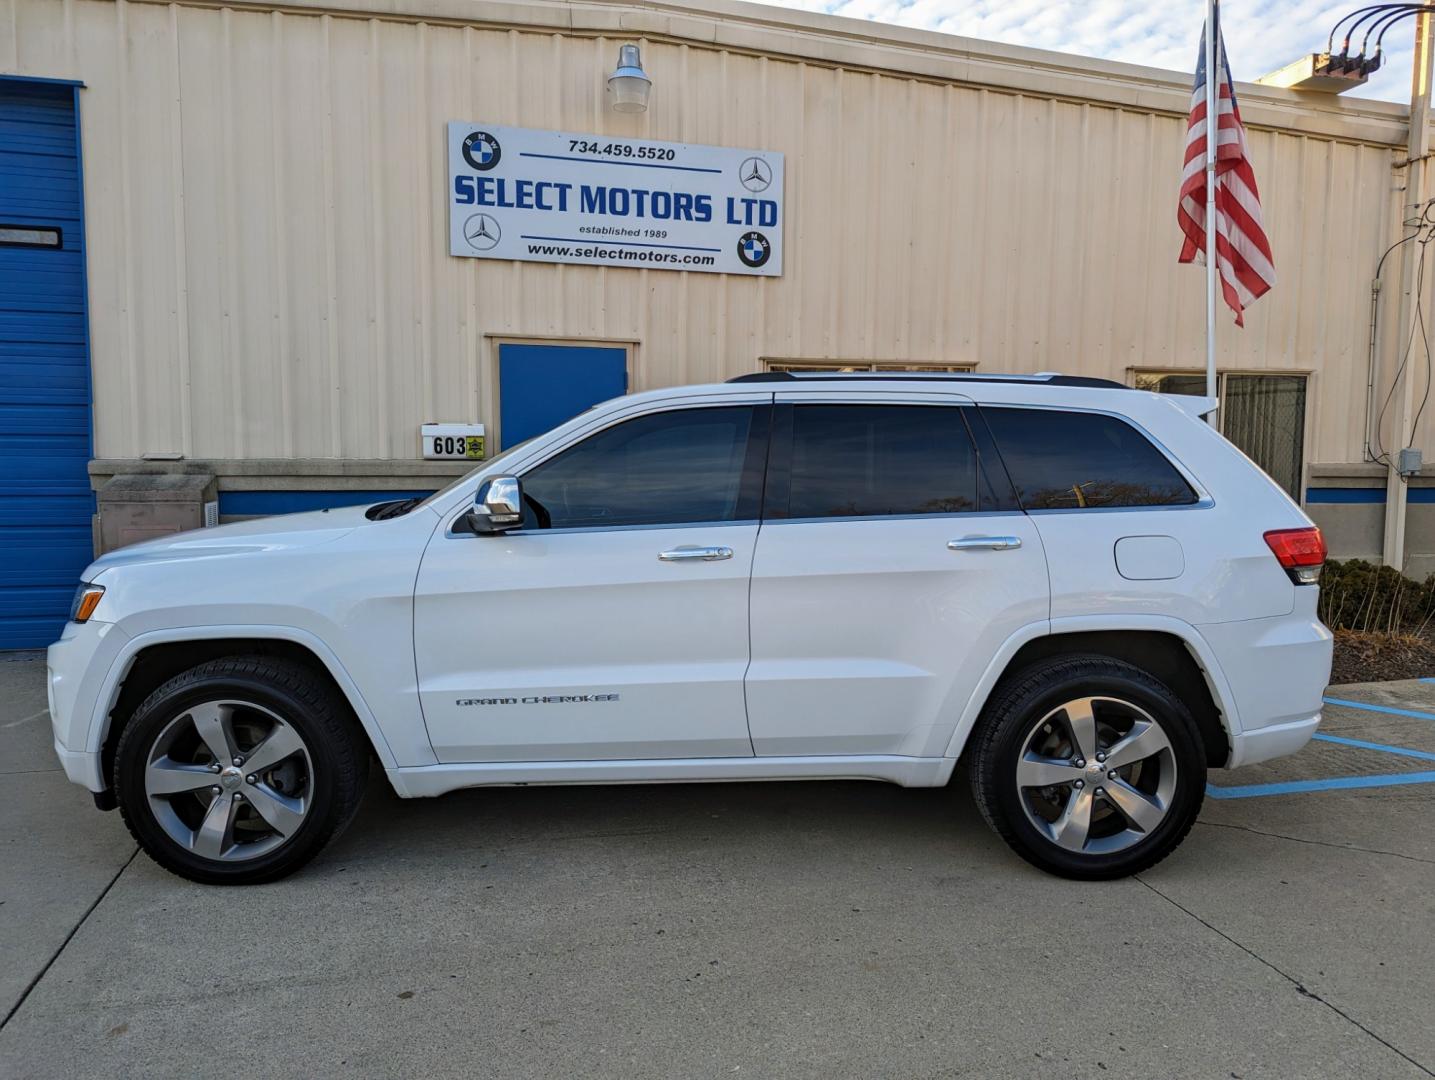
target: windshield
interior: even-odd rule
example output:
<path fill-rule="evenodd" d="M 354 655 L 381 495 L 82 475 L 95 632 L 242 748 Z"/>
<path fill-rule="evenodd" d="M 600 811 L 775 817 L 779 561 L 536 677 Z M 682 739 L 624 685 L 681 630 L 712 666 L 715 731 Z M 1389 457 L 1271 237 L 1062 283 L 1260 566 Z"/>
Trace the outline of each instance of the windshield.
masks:
<path fill-rule="evenodd" d="M 466 482 L 480 472 L 487 470 L 511 457 L 518 451 L 533 441 L 534 436 L 506 449 L 495 457 L 487 459 L 481 462 L 474 468 L 463 474 L 426 498 L 418 505 L 427 506 Z"/>

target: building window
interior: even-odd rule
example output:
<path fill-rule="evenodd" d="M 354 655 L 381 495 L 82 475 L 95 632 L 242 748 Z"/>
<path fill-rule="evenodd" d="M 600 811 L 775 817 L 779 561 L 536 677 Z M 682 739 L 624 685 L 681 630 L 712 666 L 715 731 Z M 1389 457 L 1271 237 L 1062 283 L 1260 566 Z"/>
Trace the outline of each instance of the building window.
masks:
<path fill-rule="evenodd" d="M 1245 453 L 1297 501 L 1301 500 L 1307 383 L 1306 375 L 1235 373 L 1219 373 L 1218 377 L 1219 425 L 1222 434 Z M 1202 396 L 1206 393 L 1204 372 L 1139 372 L 1134 373 L 1136 388 L 1163 393 Z"/>
<path fill-rule="evenodd" d="M 897 371 L 936 372 L 970 372 L 975 370 L 975 365 L 971 363 L 929 364 L 894 361 L 866 362 L 851 362 L 829 359 L 817 359 L 771 360 L 763 359 L 763 367 L 765 371 L 792 372 L 836 372 L 843 373 Z"/>

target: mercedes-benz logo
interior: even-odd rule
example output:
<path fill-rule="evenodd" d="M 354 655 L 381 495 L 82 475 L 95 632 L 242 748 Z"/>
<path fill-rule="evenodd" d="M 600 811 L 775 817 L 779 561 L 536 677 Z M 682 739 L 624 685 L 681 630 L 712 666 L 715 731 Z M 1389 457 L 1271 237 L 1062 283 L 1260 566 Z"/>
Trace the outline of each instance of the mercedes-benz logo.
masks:
<path fill-rule="evenodd" d="M 491 250 L 497 245 L 501 237 L 501 229 L 496 219 L 485 213 L 477 213 L 468 217 L 464 223 L 463 232 L 466 241 L 475 249 L 481 251 Z"/>
<path fill-rule="evenodd" d="M 485 131 L 474 131 L 464 139 L 461 150 L 464 158 L 472 168 L 478 171 L 487 171 L 498 165 L 502 154 L 501 147 L 496 137 Z"/>
<path fill-rule="evenodd" d="M 738 174 L 742 186 L 749 191 L 755 193 L 765 191 L 770 185 L 772 181 L 772 169 L 764 159 L 755 156 L 744 160 L 741 165 Z"/>

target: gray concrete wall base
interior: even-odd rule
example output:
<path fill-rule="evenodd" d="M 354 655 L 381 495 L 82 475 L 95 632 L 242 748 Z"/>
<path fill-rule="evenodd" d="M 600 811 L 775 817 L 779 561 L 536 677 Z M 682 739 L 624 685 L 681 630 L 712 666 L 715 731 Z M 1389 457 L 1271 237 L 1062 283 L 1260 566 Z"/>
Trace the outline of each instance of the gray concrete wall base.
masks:
<path fill-rule="evenodd" d="M 220 491 L 385 490 L 428 489 L 440 487 L 482 463 L 477 461 L 427 461 L 411 459 L 193 459 L 166 461 L 127 459 L 93 459 L 88 466 L 92 488 L 98 491 L 113 475 L 212 474 Z"/>

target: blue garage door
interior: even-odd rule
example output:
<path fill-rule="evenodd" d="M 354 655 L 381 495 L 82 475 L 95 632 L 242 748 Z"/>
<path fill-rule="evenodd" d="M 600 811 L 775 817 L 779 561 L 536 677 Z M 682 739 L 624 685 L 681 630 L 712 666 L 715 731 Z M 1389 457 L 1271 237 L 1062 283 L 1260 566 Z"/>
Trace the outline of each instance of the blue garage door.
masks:
<path fill-rule="evenodd" d="M 0 649 L 40 647 L 59 637 L 78 576 L 92 557 L 91 517 L 94 503 L 87 476 L 91 434 L 81 183 L 76 86 L 0 78 L 0 553 Z"/>
<path fill-rule="evenodd" d="M 627 392 L 626 349 L 604 347 L 501 344 L 500 349 L 500 436 L 506 448 L 551 429 L 598 403 Z"/>

